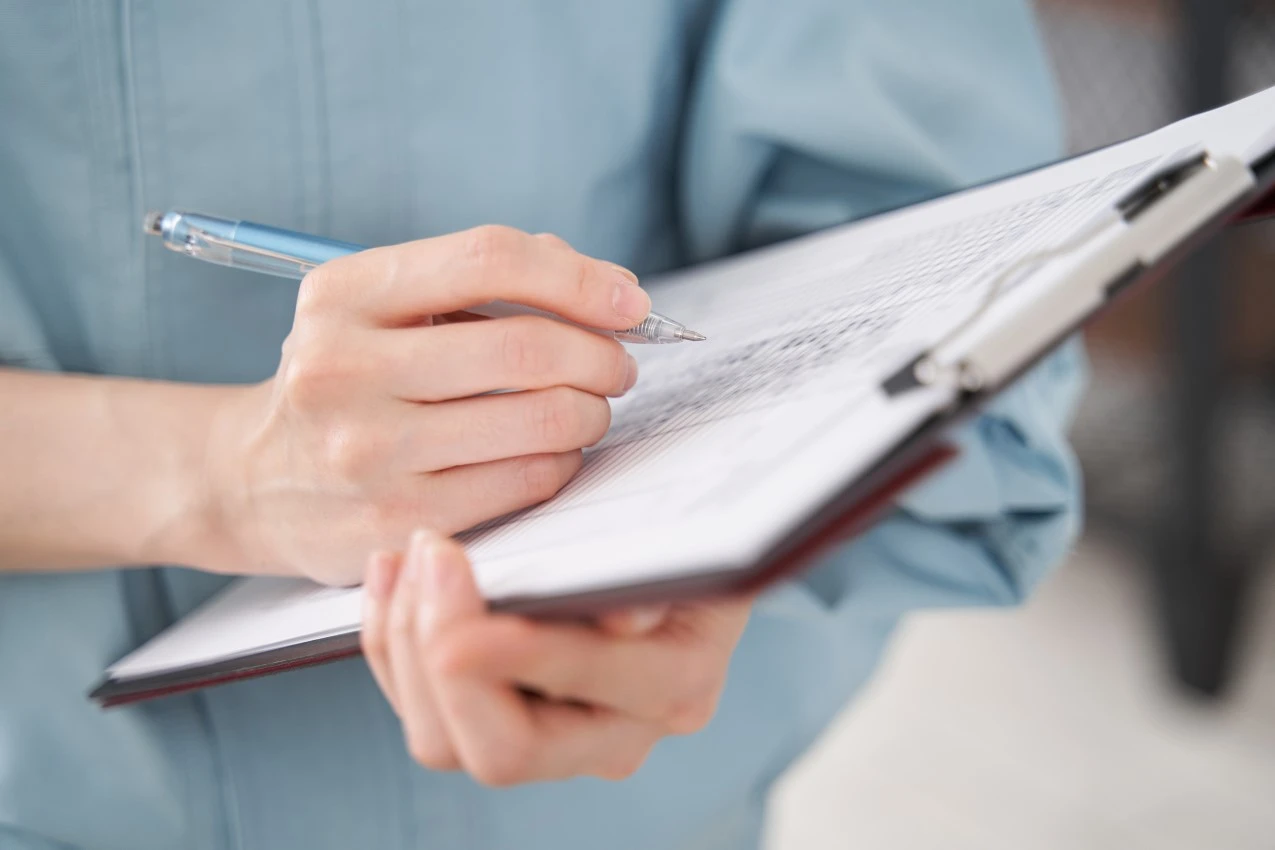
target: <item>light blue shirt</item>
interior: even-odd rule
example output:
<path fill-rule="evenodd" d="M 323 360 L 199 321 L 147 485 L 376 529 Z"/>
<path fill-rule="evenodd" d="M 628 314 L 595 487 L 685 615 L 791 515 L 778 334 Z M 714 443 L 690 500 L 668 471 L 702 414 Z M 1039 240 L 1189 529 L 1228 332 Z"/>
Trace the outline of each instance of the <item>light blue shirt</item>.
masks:
<path fill-rule="evenodd" d="M 559 234 L 579 249 L 649 273 L 828 225 L 1055 158 L 1061 135 L 1045 61 L 1026 2 L 923 0 L 536 0 L 182 3 L 0 0 L 0 359 L 39 368 L 236 383 L 269 377 L 290 324 L 296 285 L 187 261 L 141 237 L 143 211 L 176 206 L 255 220 L 365 244 L 386 244 L 492 222 Z M 637 776 L 619 784 L 587 779 L 489 791 L 460 774 L 430 773 L 408 759 L 397 722 L 359 659 L 103 713 L 84 698 L 103 667 L 206 597 L 223 579 L 173 567 L 0 578 L 0 848 L 93 847 L 105 850 L 286 848 L 752 848 L 769 786 L 865 681 L 899 618 L 918 607 L 1015 603 L 1061 557 L 1077 531 L 1077 474 L 1063 434 L 1082 376 L 1074 347 L 1042 364 L 960 434 L 961 461 L 908 498 L 897 513 L 814 572 L 764 597 L 738 649 L 718 715 L 702 734 L 662 741 Z"/>

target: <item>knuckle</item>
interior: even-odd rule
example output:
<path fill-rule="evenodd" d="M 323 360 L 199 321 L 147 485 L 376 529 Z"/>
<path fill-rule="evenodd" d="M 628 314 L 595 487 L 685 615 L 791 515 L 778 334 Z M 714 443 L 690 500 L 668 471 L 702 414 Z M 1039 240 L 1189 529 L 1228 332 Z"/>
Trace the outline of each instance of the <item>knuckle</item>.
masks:
<path fill-rule="evenodd" d="M 664 724 L 669 731 L 675 734 L 689 734 L 700 731 L 710 722 L 715 713 L 722 684 L 721 677 L 711 671 L 686 664 L 684 677 L 677 690 L 678 696 L 670 701 L 664 714 Z"/>
<path fill-rule="evenodd" d="M 363 430 L 338 424 L 327 427 L 323 436 L 323 456 L 325 465 L 338 477 L 347 481 L 356 481 L 368 477 L 377 466 L 380 454 L 376 439 Z M 375 525 L 382 524 L 386 510 L 383 506 L 377 506 L 370 512 Z"/>
<path fill-rule="evenodd" d="M 629 778 L 638 772 L 646 760 L 654 746 L 655 740 L 643 740 L 638 746 L 622 747 L 616 747 L 604 755 L 601 763 L 595 773 L 599 778 L 612 781 L 621 781 Z"/>
<path fill-rule="evenodd" d="M 626 386 L 629 375 L 629 355 L 617 344 L 611 347 L 609 375 L 609 386 L 618 390 Z"/>
<path fill-rule="evenodd" d="M 362 283 L 368 272 L 361 266 L 364 261 L 355 261 L 348 258 L 339 258 L 318 266 L 306 273 L 299 286 L 294 314 L 295 318 L 308 318 L 318 316 L 351 303 L 362 289 Z M 379 273 L 383 275 L 386 269 L 378 269 Z"/>
<path fill-rule="evenodd" d="M 348 397 L 350 386 L 359 384 L 362 373 L 374 373 L 384 365 L 376 360 L 377 353 L 364 346 L 357 347 L 348 342 L 342 343 L 333 328 L 317 323 L 308 323 L 303 327 L 296 327 L 284 342 L 278 380 L 283 397 L 295 410 L 312 411 L 333 407 L 339 401 Z"/>
<path fill-rule="evenodd" d="M 537 393 L 533 398 L 530 413 L 534 431 L 551 446 L 563 449 L 580 447 L 579 437 L 584 423 L 584 416 L 578 393 L 566 387 L 556 387 Z"/>
<path fill-rule="evenodd" d="M 569 476 L 565 475 L 562 466 L 551 457 L 527 457 L 519 464 L 519 473 L 524 497 L 536 501 L 543 501 L 556 494 L 566 482 Z"/>
<path fill-rule="evenodd" d="M 425 666 L 431 678 L 438 680 L 449 680 L 465 676 L 472 671 L 474 664 L 474 654 L 467 642 L 456 637 L 449 637 L 440 640 L 432 641 L 425 656 Z M 422 636 L 422 641 L 427 640 L 427 636 Z"/>
<path fill-rule="evenodd" d="M 365 623 L 360 634 L 360 640 L 361 650 L 366 658 L 384 658 L 388 651 L 388 643 L 385 632 L 384 621 L 377 623 Z"/>
<path fill-rule="evenodd" d="M 706 727 L 715 714 L 717 701 L 715 692 L 686 698 L 671 704 L 664 720 L 664 725 L 671 733 L 681 735 L 697 733 Z"/>
<path fill-rule="evenodd" d="M 423 766 L 428 767 L 433 755 L 433 748 L 416 736 L 409 736 L 407 740 L 407 746 L 409 754 L 412 760 Z"/>
<path fill-rule="evenodd" d="M 576 256 L 573 260 L 570 276 L 571 289 L 569 294 L 577 305 L 586 305 L 591 303 L 596 279 L 594 272 L 594 263 L 581 256 Z"/>
<path fill-rule="evenodd" d="M 466 766 L 471 776 L 481 784 L 495 788 L 508 787 L 533 778 L 531 772 L 534 754 L 530 740 L 522 735 L 501 742 L 500 746 L 487 749 Z"/>
<path fill-rule="evenodd" d="M 480 268 L 500 268 L 507 262 L 518 241 L 518 231 L 508 227 L 497 225 L 483 225 L 467 231 L 465 235 L 464 252 L 471 265 Z"/>
<path fill-rule="evenodd" d="M 558 249 L 572 250 L 570 244 L 562 238 L 553 233 L 548 232 L 536 233 L 536 238 L 546 244 Z"/>
<path fill-rule="evenodd" d="M 300 339 L 293 335 L 285 344 L 285 359 L 280 372 L 280 390 L 290 407 L 300 410 L 312 410 L 322 406 L 330 396 L 333 380 L 333 370 L 326 356 L 314 349 L 314 343 Z"/>
<path fill-rule="evenodd" d="M 455 770 L 458 766 L 457 761 L 450 747 L 445 741 L 435 740 L 428 736 L 418 735 L 410 735 L 407 741 L 408 752 L 412 759 L 422 766 L 430 769 L 444 771 Z"/>
<path fill-rule="evenodd" d="M 309 271 L 303 278 L 299 287 L 295 310 L 295 316 L 300 317 L 310 316 L 322 311 L 329 304 L 333 277 L 332 270 L 324 266 L 319 266 Z"/>
<path fill-rule="evenodd" d="M 610 427 L 612 412 L 609 404 L 604 398 L 593 396 L 587 396 L 584 400 L 586 407 L 586 419 L 587 423 L 582 440 L 582 445 L 594 445 L 603 438 Z"/>
<path fill-rule="evenodd" d="M 552 347 L 545 344 L 543 337 L 538 331 L 539 322 L 514 319 L 507 322 L 500 343 L 500 348 L 503 364 L 510 373 L 517 375 L 543 375 L 552 368 Z"/>

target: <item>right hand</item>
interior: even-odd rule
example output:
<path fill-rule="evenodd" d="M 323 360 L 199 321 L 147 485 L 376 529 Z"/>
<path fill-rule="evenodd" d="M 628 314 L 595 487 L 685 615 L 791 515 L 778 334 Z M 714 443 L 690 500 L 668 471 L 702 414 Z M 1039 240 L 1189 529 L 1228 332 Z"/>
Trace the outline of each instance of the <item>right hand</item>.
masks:
<path fill-rule="evenodd" d="M 553 496 L 581 466 L 581 448 L 599 441 L 611 423 L 607 398 L 624 394 L 636 381 L 636 364 L 618 342 L 559 321 L 529 316 L 439 324 L 434 318 L 499 300 L 534 306 L 591 327 L 618 330 L 638 324 L 649 312 L 651 303 L 630 272 L 582 255 L 554 237 L 489 226 L 451 235 L 367 251 L 329 262 L 309 273 L 301 286 L 293 327 L 273 379 L 230 395 L 212 425 L 206 464 L 210 523 L 194 565 L 226 572 L 300 574 L 329 584 L 358 581 L 368 552 L 390 547 L 421 525 L 446 536 Z M 523 392 L 479 395 L 504 388 Z"/>

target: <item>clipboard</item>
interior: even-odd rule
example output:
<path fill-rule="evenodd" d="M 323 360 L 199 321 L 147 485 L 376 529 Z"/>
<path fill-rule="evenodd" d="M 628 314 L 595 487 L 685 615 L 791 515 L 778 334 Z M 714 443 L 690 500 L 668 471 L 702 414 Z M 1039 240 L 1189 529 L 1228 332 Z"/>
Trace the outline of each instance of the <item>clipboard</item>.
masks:
<path fill-rule="evenodd" d="M 945 382 L 956 390 L 953 402 L 922 421 L 747 568 L 731 565 L 687 575 L 551 595 L 512 595 L 492 600 L 492 610 L 543 618 L 583 618 L 617 608 L 654 603 L 684 601 L 754 592 L 803 570 L 830 549 L 864 532 L 893 508 L 898 496 L 952 459 L 957 452 L 945 437 L 955 425 L 978 415 L 988 402 L 1068 337 L 1134 291 L 1154 284 L 1178 263 L 1228 225 L 1275 216 L 1275 145 L 1252 162 L 1197 146 L 1165 157 L 1152 171 L 1062 245 L 1029 255 L 988 283 L 987 296 L 955 328 L 882 382 L 880 390 L 895 399 Z M 88 695 L 106 708 L 351 657 L 359 653 L 358 627 L 343 631 L 258 647 L 248 654 L 133 676 L 107 675 Z M 1001 285 L 1015 274 L 1039 273 L 1041 264 L 1063 257 L 1070 263 L 1044 291 L 1030 299 L 1004 297 Z"/>

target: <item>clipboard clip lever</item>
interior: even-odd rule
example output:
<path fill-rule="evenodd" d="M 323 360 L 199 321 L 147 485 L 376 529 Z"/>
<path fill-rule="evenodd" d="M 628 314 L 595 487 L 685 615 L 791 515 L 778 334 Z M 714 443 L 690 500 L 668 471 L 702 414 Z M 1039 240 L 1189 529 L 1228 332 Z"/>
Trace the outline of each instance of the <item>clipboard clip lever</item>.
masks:
<path fill-rule="evenodd" d="M 1216 167 L 1209 152 L 1201 146 L 1193 146 L 1167 156 L 1162 164 L 1127 190 L 1114 204 L 1116 210 L 1125 222 L 1132 222 L 1199 171 Z"/>
<path fill-rule="evenodd" d="M 1020 257 L 996 273 L 973 309 L 939 340 L 887 378 L 880 387 L 890 398 L 916 388 L 947 383 L 965 397 L 986 390 L 996 377 L 1015 370 L 1004 362 L 993 368 L 973 356 L 946 356 L 953 343 L 976 327 L 986 316 L 1012 282 L 1035 271 L 1048 262 L 1073 253 L 1116 225 L 1129 225 L 1147 213 L 1201 171 L 1216 170 L 1217 166 L 1207 150 L 1198 145 L 1169 154 L 1154 168 L 1107 207 L 1058 244 Z M 1139 262 L 1121 272 L 1106 288 L 1112 293 L 1139 275 L 1146 267 Z M 984 345 L 980 354 L 994 357 L 997 353 Z M 1008 361 L 1016 359 L 1016 353 L 1007 351 L 1001 359 Z"/>

